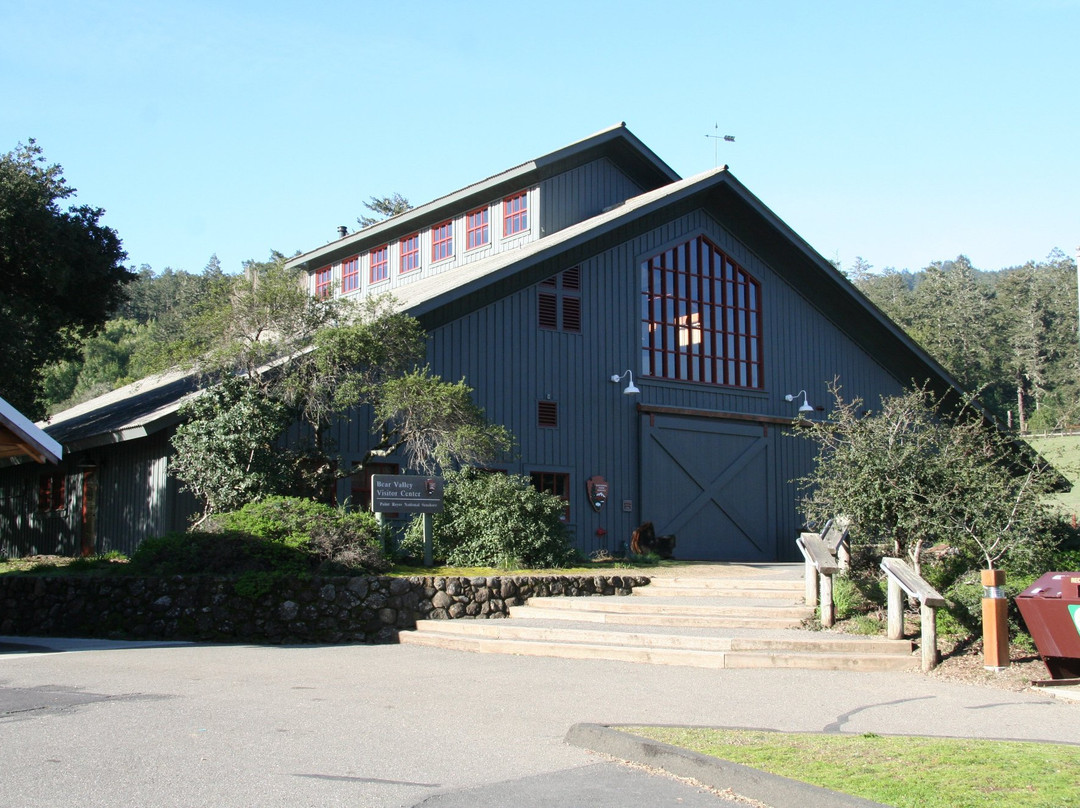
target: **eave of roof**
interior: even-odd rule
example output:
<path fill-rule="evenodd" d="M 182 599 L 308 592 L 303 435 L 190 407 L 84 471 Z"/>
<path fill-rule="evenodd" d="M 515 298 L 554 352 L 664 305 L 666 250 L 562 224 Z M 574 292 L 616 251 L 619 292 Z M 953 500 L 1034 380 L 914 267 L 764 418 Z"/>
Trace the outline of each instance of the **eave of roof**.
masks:
<path fill-rule="evenodd" d="M 59 463 L 62 457 L 63 450 L 61 445 L 4 399 L 0 397 L 0 458 L 14 458 L 27 456 L 39 463 Z"/>
<path fill-rule="evenodd" d="M 654 188 L 679 180 L 679 175 L 621 123 L 540 157 L 513 167 L 443 196 L 290 259 L 286 265 L 310 270 L 405 236 L 445 220 L 449 216 L 462 210 L 537 183 L 545 178 L 606 155 L 645 187 Z"/>

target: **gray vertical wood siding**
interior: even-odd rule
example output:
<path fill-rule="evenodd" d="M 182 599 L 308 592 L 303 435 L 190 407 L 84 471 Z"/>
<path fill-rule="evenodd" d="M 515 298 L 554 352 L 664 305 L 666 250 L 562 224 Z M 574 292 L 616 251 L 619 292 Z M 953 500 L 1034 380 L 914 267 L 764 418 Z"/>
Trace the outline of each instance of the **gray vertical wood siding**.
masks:
<path fill-rule="evenodd" d="M 510 428 L 519 440 L 518 454 L 508 470 L 524 473 L 538 469 L 571 473 L 571 525 L 581 550 L 620 549 L 634 528 L 651 515 L 641 512 L 641 429 L 637 403 L 705 411 L 794 418 L 798 405 L 784 401 L 785 394 L 805 389 L 813 406 L 828 406 L 827 386 L 837 378 L 848 397 L 859 396 L 872 403 L 903 388 L 878 359 L 864 353 L 842 330 L 704 211 L 696 211 L 636 236 L 581 263 L 582 334 L 574 334 L 538 329 L 536 287 L 525 289 L 432 332 L 429 358 L 434 370 L 450 380 L 465 377 L 490 418 Z M 762 283 L 764 386 L 760 391 L 646 378 L 641 372 L 640 260 L 703 233 Z M 810 470 L 814 446 L 785 428 L 770 427 L 770 502 L 776 559 L 795 558 L 793 540 L 801 526 L 793 480 Z M 586 503 L 585 480 L 598 473 L 610 482 L 609 502 L 598 515 Z M 543 398 L 559 403 L 559 428 L 537 426 L 536 403 Z M 632 369 L 642 395 L 623 396 L 624 383 L 612 384 L 609 376 Z"/>
<path fill-rule="evenodd" d="M 59 468 L 65 473 L 67 509 L 44 514 L 37 510 L 37 487 L 40 474 L 54 472 L 58 467 L 25 464 L 7 470 L 0 478 L 0 553 L 12 556 L 40 554 L 78 555 L 82 546 L 83 477 L 87 467 L 94 467 L 98 487 L 95 553 L 118 551 L 129 555 L 146 537 L 186 528 L 189 516 L 200 509 L 190 493 L 179 491 L 179 483 L 167 475 L 170 433 L 162 432 L 147 438 L 70 454 Z"/>
<path fill-rule="evenodd" d="M 542 235 L 549 235 L 571 225 L 597 215 L 607 208 L 641 193 L 645 190 L 630 179 L 605 157 L 556 175 L 540 183 L 540 230 Z"/>

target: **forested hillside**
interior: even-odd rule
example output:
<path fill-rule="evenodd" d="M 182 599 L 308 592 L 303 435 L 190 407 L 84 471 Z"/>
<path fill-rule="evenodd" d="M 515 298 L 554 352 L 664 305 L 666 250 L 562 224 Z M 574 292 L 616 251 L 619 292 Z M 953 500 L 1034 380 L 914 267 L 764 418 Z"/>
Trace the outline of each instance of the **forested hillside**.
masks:
<path fill-rule="evenodd" d="M 1077 280 L 1075 261 L 1056 249 L 1044 260 L 995 271 L 980 271 L 963 255 L 951 261 L 935 262 L 917 273 L 887 269 L 879 274 L 859 258 L 847 273 L 850 280 L 954 375 L 969 390 L 978 392 L 983 405 L 1021 431 L 1044 431 L 1080 422 Z"/>
<path fill-rule="evenodd" d="M 44 386 L 49 412 L 53 413 L 169 367 L 192 356 L 194 352 L 182 350 L 185 335 L 189 333 L 192 321 L 199 318 L 230 283 L 231 277 L 223 273 L 216 257 L 212 257 L 201 275 L 167 269 L 157 274 L 148 266 L 141 267 L 135 280 L 128 284 L 124 301 L 99 333 L 84 342 L 80 360 L 60 362 L 44 369 Z"/>

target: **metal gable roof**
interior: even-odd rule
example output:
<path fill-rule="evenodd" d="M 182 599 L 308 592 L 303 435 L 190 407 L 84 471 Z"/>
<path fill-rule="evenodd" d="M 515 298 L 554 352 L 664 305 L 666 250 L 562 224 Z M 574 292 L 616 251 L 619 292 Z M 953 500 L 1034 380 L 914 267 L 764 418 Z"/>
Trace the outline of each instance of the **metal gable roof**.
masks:
<path fill-rule="evenodd" d="M 104 394 L 57 414 L 41 427 L 53 438 L 73 450 L 120 442 L 149 435 L 179 421 L 177 411 L 184 402 L 199 393 L 199 374 L 193 371 L 177 369 L 154 375 Z"/>

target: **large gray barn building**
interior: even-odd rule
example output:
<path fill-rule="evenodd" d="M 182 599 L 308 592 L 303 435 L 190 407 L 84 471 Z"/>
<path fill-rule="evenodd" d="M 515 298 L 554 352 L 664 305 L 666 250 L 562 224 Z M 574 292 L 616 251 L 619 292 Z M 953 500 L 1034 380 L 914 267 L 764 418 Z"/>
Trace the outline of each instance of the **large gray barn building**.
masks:
<path fill-rule="evenodd" d="M 789 435 L 801 404 L 824 405 L 829 383 L 838 379 L 846 395 L 872 402 L 915 381 L 942 392 L 957 387 L 944 371 L 725 169 L 682 179 L 621 124 L 298 256 L 291 264 L 306 269 L 314 295 L 359 296 L 389 292 L 429 330 L 428 358 L 434 372 L 451 381 L 464 376 L 490 420 L 507 425 L 519 442 L 515 453 L 494 466 L 531 477 L 567 500 L 567 521 L 581 550 L 620 549 L 643 520 L 677 536 L 676 557 L 752 561 L 791 559 L 800 522 L 792 480 L 809 470 L 813 446 Z M 164 475 L 177 401 L 191 389 L 174 377 L 168 395 L 147 395 L 146 414 L 125 394 L 80 407 L 78 419 L 60 416 L 47 430 L 65 445 L 66 506 L 63 513 L 45 513 L 32 501 L 40 470 L 0 469 L 0 524 L 5 552 L 75 552 L 86 547 L 85 473 L 94 475 L 93 549 L 130 549 L 146 533 L 180 526 L 194 507 Z M 364 459 L 371 439 L 360 417 L 339 422 L 335 442 L 349 468 Z M 363 501 L 370 474 L 400 471 L 393 457 L 340 481 L 338 500 Z M 587 492 L 587 482 L 606 482 L 607 502 L 597 510 Z"/>

